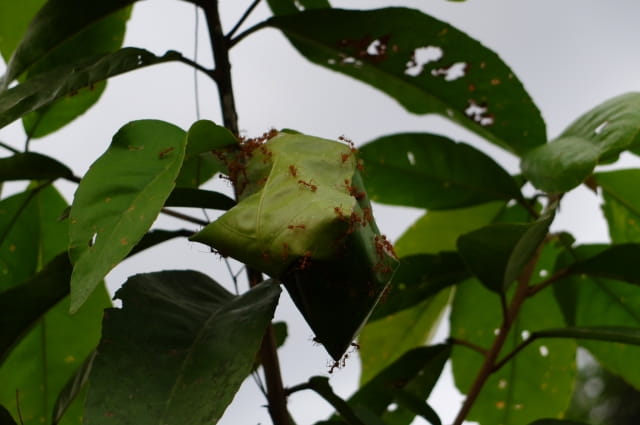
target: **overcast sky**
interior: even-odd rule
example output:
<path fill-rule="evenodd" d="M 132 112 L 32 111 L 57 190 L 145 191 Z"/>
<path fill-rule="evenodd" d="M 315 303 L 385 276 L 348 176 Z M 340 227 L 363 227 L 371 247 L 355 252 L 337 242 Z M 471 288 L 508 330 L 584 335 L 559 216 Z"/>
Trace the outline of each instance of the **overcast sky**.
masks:
<path fill-rule="evenodd" d="M 640 91 L 640 30 L 637 25 L 640 3 L 636 0 L 535 0 L 471 0 L 459 3 L 440 0 L 420 1 L 332 1 L 333 5 L 349 8 L 401 5 L 418 8 L 458 27 L 497 52 L 515 71 L 541 110 L 551 139 L 580 114 L 608 98 L 630 91 Z M 388 96 L 339 74 L 312 65 L 299 56 L 278 32 L 264 29 L 245 40 L 232 51 L 233 75 L 242 132 L 251 137 L 271 128 L 289 127 L 314 135 L 334 139 L 343 134 L 360 144 L 382 135 L 408 131 L 426 131 L 445 134 L 454 139 L 470 143 L 496 157 L 512 174 L 518 172 L 518 162 L 493 146 L 439 118 L 410 115 Z M 181 64 L 166 64 L 113 79 L 99 104 L 61 132 L 31 144 L 32 150 L 47 153 L 72 166 L 76 174 L 83 175 L 92 161 L 107 148 L 112 135 L 129 120 L 148 118 L 163 119 L 187 129 L 195 119 L 193 70 Z M 181 51 L 185 56 L 193 57 L 195 12 L 193 5 L 181 1 L 159 0 L 137 3 L 129 24 L 125 45 L 143 47 L 159 54 L 169 49 Z M 168 268 L 194 268 L 212 274 L 218 281 L 230 285 L 228 274 L 204 246 L 174 240 L 151 252 L 143 253 L 117 267 L 107 280 L 113 290 L 133 273 Z M 277 317 L 290 319 L 290 338 L 281 352 L 285 385 L 295 385 L 315 374 L 327 374 L 328 354 L 310 342 L 313 335 L 285 295 L 278 306 Z M 561 214 L 553 228 L 572 231 L 582 242 L 605 241 L 606 233 L 595 195 L 578 189 L 565 197 Z M 221 424 L 270 424 L 262 398 L 252 381 L 247 381 L 235 403 L 229 408 Z M 378 206 L 375 211 L 381 230 L 395 240 L 423 211 Z M 324 418 L 331 410 L 313 394 L 299 393 L 290 398 L 290 409 L 300 425 Z M 445 377 L 430 401 L 446 423 L 453 420 L 461 399 L 453 390 L 450 377 Z M 201 75 L 199 81 L 201 117 L 221 122 L 215 87 Z M 345 397 L 355 389 L 360 366 L 352 359 L 344 369 L 332 374 L 332 384 Z M 224 25 L 230 29 L 250 0 L 221 0 Z M 25 140 L 19 123 L 0 130 L 0 140 L 20 148 Z M 209 67 L 212 63 L 205 27 L 200 20 L 198 60 Z M 250 21 L 257 22 L 269 14 L 264 3 L 257 8 Z M 57 185 L 71 201 L 75 186 L 64 183 Z M 161 227 L 176 226 L 176 221 L 164 218 L 156 223 Z M 638 159 L 625 155 L 626 166 L 639 166 Z"/>

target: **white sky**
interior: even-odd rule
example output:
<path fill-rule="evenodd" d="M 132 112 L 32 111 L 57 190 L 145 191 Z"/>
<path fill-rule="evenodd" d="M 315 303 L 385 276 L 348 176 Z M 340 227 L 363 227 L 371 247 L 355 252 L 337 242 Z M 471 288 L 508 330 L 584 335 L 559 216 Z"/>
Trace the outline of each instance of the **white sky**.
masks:
<path fill-rule="evenodd" d="M 461 3 L 442 1 L 332 1 L 333 6 L 374 8 L 394 5 L 418 8 L 460 28 L 500 54 L 520 78 L 542 112 L 551 138 L 580 114 L 608 98 L 628 91 L 640 91 L 640 30 L 636 22 L 640 12 L 639 0 L 535 0 L 472 0 Z M 232 51 L 233 74 L 242 131 L 251 136 L 272 128 L 291 127 L 306 133 L 334 139 L 343 133 L 359 144 L 382 135 L 408 131 L 426 131 L 446 134 L 454 139 L 469 142 L 492 155 L 512 173 L 518 172 L 518 163 L 493 146 L 439 118 L 410 115 L 388 96 L 339 74 L 312 65 L 299 56 L 278 32 L 264 29 L 245 40 Z M 193 71 L 182 64 L 170 64 L 144 69 L 112 80 L 99 105 L 55 135 L 31 143 L 32 150 L 51 155 L 72 166 L 77 175 L 83 174 L 94 159 L 106 149 L 114 132 L 128 121 L 145 118 L 163 119 L 187 129 L 195 119 Z M 125 45 L 143 47 L 159 54 L 169 49 L 181 51 L 185 56 L 194 57 L 194 7 L 190 3 L 167 0 L 137 3 L 130 21 Z M 224 284 L 231 282 L 223 266 L 202 246 L 176 240 L 121 264 L 107 278 L 112 290 L 134 273 L 170 268 L 193 268 L 209 273 Z M 295 385 L 316 374 L 327 375 L 328 354 L 310 342 L 313 335 L 285 295 L 278 306 L 277 319 L 289 318 L 290 337 L 280 353 L 285 385 Z M 570 230 L 583 242 L 606 240 L 606 230 L 594 195 L 578 189 L 563 199 L 562 213 L 553 227 Z M 224 425 L 270 423 L 262 396 L 249 379 L 220 423 Z M 290 409 L 296 421 L 301 425 L 325 418 L 332 410 L 313 393 L 297 393 L 290 398 Z M 422 211 L 381 206 L 375 210 L 380 229 L 395 240 Z M 446 423 L 452 421 L 461 400 L 452 388 L 450 376 L 445 376 L 430 401 Z M 201 75 L 199 79 L 201 116 L 220 122 L 215 86 Z M 346 396 L 355 390 L 360 367 L 354 358 L 345 367 L 330 378 L 338 394 Z M 229 29 L 251 0 L 221 0 L 224 25 Z M 0 140 L 21 149 L 25 137 L 18 123 L 0 130 Z M 199 61 L 208 66 L 212 63 L 204 21 L 200 20 Z M 267 16 L 266 5 L 260 4 L 249 22 L 256 22 Z M 75 187 L 64 182 L 58 185 L 70 201 Z M 637 157 L 624 156 L 626 166 L 640 166 Z M 159 227 L 176 226 L 176 220 L 160 218 Z M 178 223 L 179 227 L 194 227 Z"/>

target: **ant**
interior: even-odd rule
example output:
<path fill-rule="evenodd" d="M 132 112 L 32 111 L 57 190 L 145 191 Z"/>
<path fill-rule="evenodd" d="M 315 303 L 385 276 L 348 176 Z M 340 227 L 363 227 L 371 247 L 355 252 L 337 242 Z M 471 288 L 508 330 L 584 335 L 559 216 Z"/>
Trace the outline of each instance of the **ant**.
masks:
<path fill-rule="evenodd" d="M 292 177 L 297 177 L 297 170 L 298 170 L 296 166 L 292 164 L 288 166 L 289 172 Z"/>
<path fill-rule="evenodd" d="M 298 183 L 303 185 L 311 190 L 311 192 L 316 192 L 318 188 L 317 185 L 307 182 L 303 180 L 298 180 Z"/>
<path fill-rule="evenodd" d="M 298 229 L 300 230 L 304 230 L 306 229 L 306 225 L 304 224 L 298 224 L 296 225 L 289 225 L 286 227 L 290 230 L 294 230 Z"/>
<path fill-rule="evenodd" d="M 307 269 L 310 265 L 312 261 L 310 261 L 312 253 L 309 251 L 305 251 L 304 255 L 300 261 L 299 267 L 298 268 L 299 270 L 303 270 Z"/>
<path fill-rule="evenodd" d="M 165 157 L 176 148 L 172 147 L 169 147 L 169 148 L 163 150 L 159 152 L 159 159 L 163 159 Z"/>

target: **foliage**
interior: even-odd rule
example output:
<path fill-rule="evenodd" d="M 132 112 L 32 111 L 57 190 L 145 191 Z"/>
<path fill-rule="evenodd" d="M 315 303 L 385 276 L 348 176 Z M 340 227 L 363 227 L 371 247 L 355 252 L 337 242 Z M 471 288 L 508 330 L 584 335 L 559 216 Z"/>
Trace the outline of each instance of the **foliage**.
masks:
<path fill-rule="evenodd" d="M 173 51 L 158 56 L 142 48 L 121 47 L 133 0 L 32 0 L 27 5 L 0 0 L 0 52 L 8 65 L 0 83 L 0 126 L 21 120 L 29 139 L 22 150 L 0 143 L 10 154 L 0 159 L 0 182 L 28 181 L 25 191 L 0 198 L 0 423 L 216 424 L 244 380 L 262 366 L 269 412 L 275 425 L 294 423 L 286 408 L 287 395 L 311 389 L 337 409 L 326 424 L 407 424 L 418 416 L 435 425 L 442 421 L 426 401 L 449 359 L 458 389 L 467 396 L 453 424 L 473 419 L 481 424 L 578 424 L 566 419 L 577 374 L 575 358 L 578 348 L 588 350 L 604 369 L 640 389 L 640 368 L 628 366 L 640 355 L 640 274 L 634 267 L 640 251 L 638 169 L 600 172 L 596 166 L 615 162 L 622 152 L 640 153 L 640 93 L 628 93 L 609 100 L 578 117 L 557 139 L 548 142 L 543 117 L 517 76 L 497 54 L 457 28 L 419 11 L 404 8 L 337 10 L 324 0 L 268 0 L 274 16 L 237 34 L 256 1 L 229 34 L 222 33 L 217 1 L 190 0 L 206 14 L 217 68 L 211 70 Z M 438 114 L 520 159 L 522 175 L 510 175 L 500 163 L 468 144 L 428 132 L 383 135 L 357 148 L 349 139 L 327 140 L 289 130 L 272 130 L 257 138 L 239 137 L 228 51 L 263 28 L 279 29 L 304 59 L 377 88 L 414 114 Z M 31 150 L 30 141 L 63 128 L 97 103 L 111 77 L 169 61 L 183 63 L 211 78 L 218 86 L 223 125 L 200 119 L 187 130 L 157 119 L 124 122 L 109 146 L 82 177 L 60 161 Z M 360 389 L 346 401 L 338 396 L 325 376 L 283 389 L 276 352 L 286 336 L 286 326 L 270 324 L 283 284 L 337 368 L 359 346 L 363 369 Z M 123 307 L 110 307 L 102 279 L 123 259 L 175 237 L 189 237 L 245 264 L 250 289 L 234 296 L 211 277 L 190 270 L 167 270 L 131 276 L 116 294 Z M 565 194 L 581 184 L 602 192 L 611 241 L 609 245 L 577 245 L 571 235 L 549 232 Z M 401 236 L 395 249 L 375 223 L 371 201 L 425 209 L 424 215 Z M 426 346 L 446 306 L 450 307 L 451 334 L 445 343 Z M 158 214 L 171 214 L 203 229 L 151 229 Z M 169 207 L 216 209 L 226 212 L 209 224 Z M 220 176 L 231 181 L 236 199 L 202 187 Z M 70 207 L 55 187 L 60 179 L 78 186 Z"/>

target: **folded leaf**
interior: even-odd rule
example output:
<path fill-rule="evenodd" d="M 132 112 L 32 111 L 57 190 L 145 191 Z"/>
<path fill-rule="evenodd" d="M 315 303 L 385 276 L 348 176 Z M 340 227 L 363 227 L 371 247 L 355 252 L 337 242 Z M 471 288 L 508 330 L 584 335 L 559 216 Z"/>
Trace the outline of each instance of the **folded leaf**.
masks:
<path fill-rule="evenodd" d="M 272 281 L 263 282 L 241 296 L 235 297 L 207 276 L 193 271 L 166 271 L 132 276 L 115 295 L 123 301 L 123 308 L 106 310 L 103 325 L 103 335 L 91 373 L 84 420 L 86 425 L 105 424 L 105 417 L 113 424 L 139 424 L 154 423 L 191 425 L 216 423 L 251 369 L 265 329 L 272 317 L 280 292 L 279 285 Z"/>
<path fill-rule="evenodd" d="M 461 31 L 448 24 L 415 10 L 400 8 L 387 8 L 367 11 L 330 9 L 314 9 L 270 19 L 267 24 L 283 31 L 295 47 L 310 61 L 338 72 L 344 73 L 383 91 L 395 99 L 409 111 L 417 114 L 436 113 L 461 125 L 503 148 L 520 155 L 545 142 L 545 126 L 538 110 L 516 76 L 496 54 Z"/>
<path fill-rule="evenodd" d="M 151 226 L 172 190 L 181 167 L 186 145 L 186 135 L 184 131 L 166 122 L 150 120 L 130 122 L 119 130 L 106 152 L 96 160 L 82 180 L 76 192 L 70 213 L 70 237 L 69 254 L 74 267 L 71 282 L 71 312 L 76 311 L 105 275 L 130 252 Z"/>
<path fill-rule="evenodd" d="M 373 201 L 397 205 L 403 205 L 431 209 L 451 209 L 470 206 L 496 200 L 508 200 L 522 197 L 514 179 L 491 158 L 467 144 L 457 143 L 445 137 L 426 133 L 407 133 L 382 137 L 364 145 L 359 150 L 359 156 L 365 163 L 363 175 L 370 196 Z"/>

